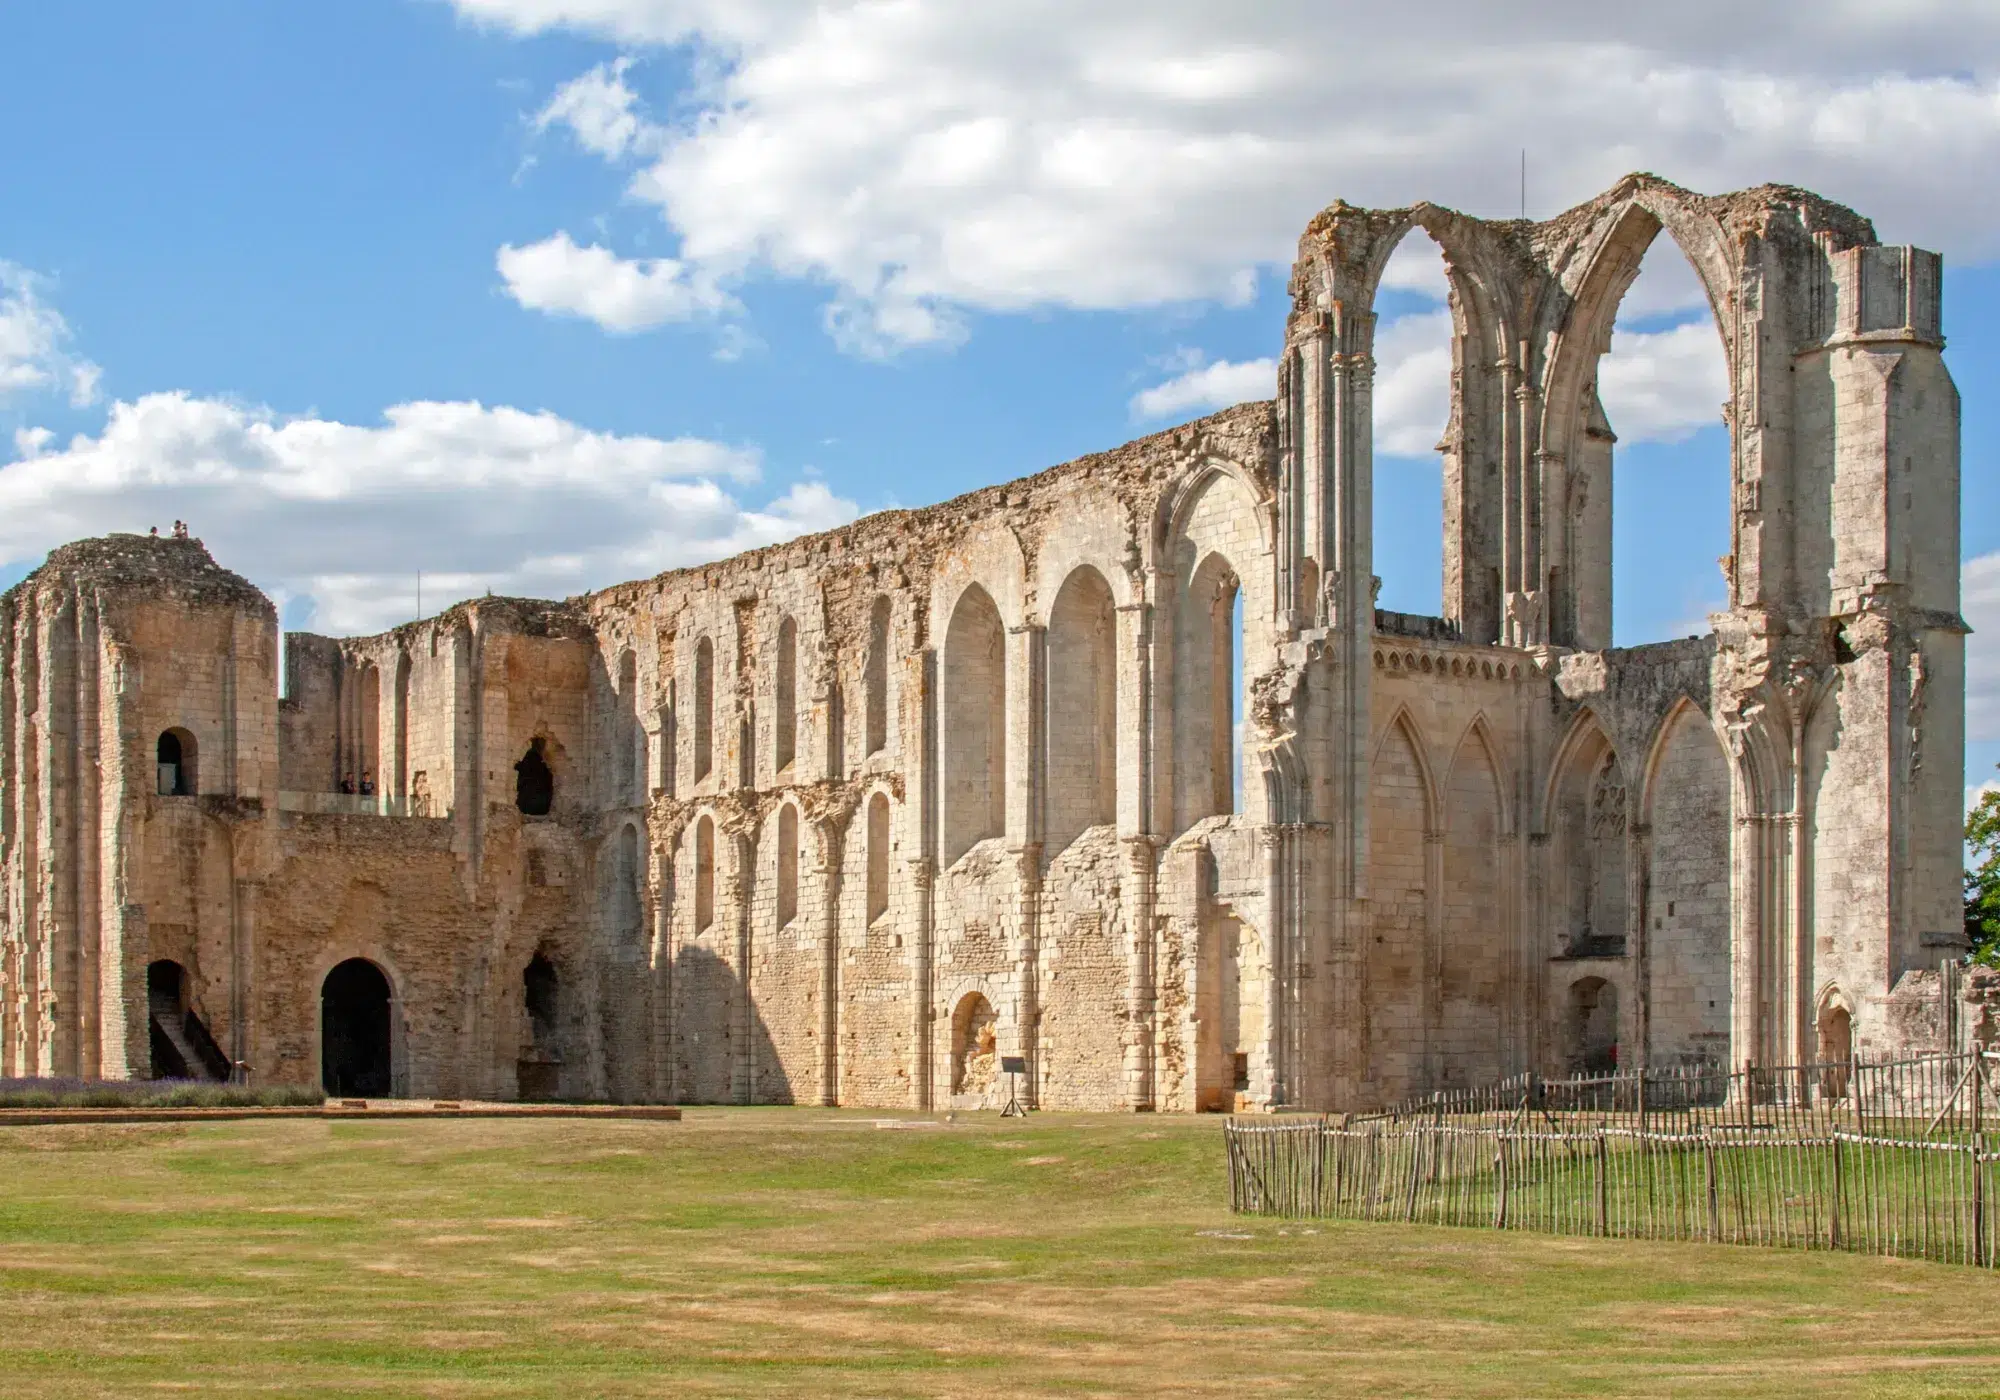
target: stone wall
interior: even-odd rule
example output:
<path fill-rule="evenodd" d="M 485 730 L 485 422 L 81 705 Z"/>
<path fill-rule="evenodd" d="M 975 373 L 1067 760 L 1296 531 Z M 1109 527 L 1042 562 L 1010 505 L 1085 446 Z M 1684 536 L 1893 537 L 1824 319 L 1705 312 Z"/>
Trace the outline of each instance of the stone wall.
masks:
<path fill-rule="evenodd" d="M 986 1108 L 1005 1100 L 1004 1059 L 1023 1059 L 1022 1097 L 1046 1109 L 1356 1107 L 1523 1072 L 1806 1056 L 1836 1006 L 1865 1054 L 1935 1040 L 1918 986 L 1953 921 L 1964 670 L 1955 578 L 1922 543 L 1957 526 L 1957 400 L 1937 354 L 1934 259 L 1880 246 L 1859 216 L 1782 186 L 1712 200 L 1637 176 L 1546 225 L 1488 224 L 1438 208 L 1324 211 L 1302 238 L 1275 397 L 953 501 L 558 602 L 485 597 L 373 638 L 286 637 L 282 701 L 274 609 L 194 542 L 115 537 L 65 547 L 0 603 L 0 1073 L 149 1073 L 149 966 L 182 968 L 189 1008 L 256 1078 L 313 1079 L 329 1064 L 368 1092 Z M 1609 650 L 1611 430 L 1594 392 L 1596 358 L 1644 246 L 1663 231 L 1681 243 L 1724 315 L 1732 382 L 1763 417 L 1735 416 L 1729 605 L 1706 638 Z M 1446 245 L 1456 313 L 1454 416 L 1445 440 L 1445 616 L 1376 612 L 1369 500 L 1374 282 L 1396 241 L 1419 225 Z M 186 791 L 157 762 L 166 734 L 186 746 Z"/>

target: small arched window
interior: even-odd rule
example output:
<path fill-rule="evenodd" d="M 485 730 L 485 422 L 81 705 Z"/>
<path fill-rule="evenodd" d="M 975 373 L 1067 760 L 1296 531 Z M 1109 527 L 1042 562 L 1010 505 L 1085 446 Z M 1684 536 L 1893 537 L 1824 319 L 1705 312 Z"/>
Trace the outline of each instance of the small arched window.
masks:
<path fill-rule="evenodd" d="M 778 818 L 778 849 L 776 922 L 781 929 L 793 922 L 797 915 L 800 857 L 798 816 L 796 807 L 787 802 L 780 808 Z"/>
<path fill-rule="evenodd" d="M 697 823 L 695 837 L 695 926 L 697 932 L 706 931 L 714 921 L 715 843 L 714 825 L 710 817 L 704 816 Z"/>
<path fill-rule="evenodd" d="M 891 607 L 886 595 L 875 598 L 871 611 L 868 650 L 865 660 L 866 717 L 865 754 L 872 755 L 886 748 L 888 725 L 887 681 L 888 677 Z"/>
<path fill-rule="evenodd" d="M 866 875 L 867 921 L 871 925 L 886 913 L 889 905 L 889 871 L 890 811 L 888 798 L 878 791 L 868 802 L 866 832 Z"/>
<path fill-rule="evenodd" d="M 797 625 L 791 617 L 781 620 L 778 637 L 775 700 L 774 762 L 779 774 L 791 767 L 795 759 L 797 723 L 796 706 L 797 674 Z"/>
<path fill-rule="evenodd" d="M 516 805 L 519 811 L 526 815 L 537 816 L 547 815 L 553 806 L 554 776 L 546 758 L 544 737 L 537 736 L 532 739 L 526 754 L 515 766 L 517 777 Z"/>
<path fill-rule="evenodd" d="M 708 777 L 713 765 L 713 742 L 712 730 L 714 695 L 714 649 L 711 639 L 703 637 L 696 647 L 694 687 L 694 780 L 698 783 Z"/>
<path fill-rule="evenodd" d="M 196 795 L 197 791 L 197 746 L 193 735 L 185 729 L 176 727 L 163 732 L 158 739 L 156 748 L 157 788 L 159 795 L 180 797 Z"/>

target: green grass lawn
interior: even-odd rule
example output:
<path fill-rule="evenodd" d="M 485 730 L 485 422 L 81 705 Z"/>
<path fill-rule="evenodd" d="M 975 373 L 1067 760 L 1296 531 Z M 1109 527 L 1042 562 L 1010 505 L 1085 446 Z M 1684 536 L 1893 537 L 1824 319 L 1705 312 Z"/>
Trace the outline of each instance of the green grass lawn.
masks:
<path fill-rule="evenodd" d="M 1329 1222 L 1302 1224 L 1227 1215 L 1218 1120 L 1054 1115 L 886 1129 L 875 1116 L 799 1109 L 696 1110 L 682 1122 L 491 1121 L 281 1122 L 0 1130 L 0 1396 L 147 1395 L 475 1396 L 1036 1395 L 1924 1395 L 2000 1393 L 2000 1278 L 1966 1268 L 1845 1256 Z"/>

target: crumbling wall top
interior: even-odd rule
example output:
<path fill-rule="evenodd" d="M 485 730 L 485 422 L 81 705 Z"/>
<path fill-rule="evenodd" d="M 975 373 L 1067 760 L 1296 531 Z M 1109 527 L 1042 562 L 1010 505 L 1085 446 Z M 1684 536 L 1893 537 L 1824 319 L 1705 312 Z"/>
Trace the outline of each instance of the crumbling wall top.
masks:
<path fill-rule="evenodd" d="M 272 602 L 244 577 L 219 565 L 198 538 L 164 538 L 126 533 L 115 533 L 68 543 L 52 551 L 44 563 L 3 596 L 8 600 L 50 587 L 88 587 L 101 592 L 139 594 L 195 606 L 241 607 L 276 617 Z"/>

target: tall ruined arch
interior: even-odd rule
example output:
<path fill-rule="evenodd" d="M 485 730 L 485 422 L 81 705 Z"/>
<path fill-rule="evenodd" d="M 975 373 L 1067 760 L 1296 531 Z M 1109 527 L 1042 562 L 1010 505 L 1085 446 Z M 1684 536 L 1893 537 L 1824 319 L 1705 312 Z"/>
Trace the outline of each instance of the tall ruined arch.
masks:
<path fill-rule="evenodd" d="M 1096 567 L 1079 564 L 1065 579 L 1050 610 L 1047 637 L 1047 737 L 1045 845 L 1051 858 L 1089 828 L 1112 824 L 1116 819 L 1118 758 L 1116 610 L 1111 588 Z"/>
<path fill-rule="evenodd" d="M 1243 605 L 1241 578 L 1224 554 L 1211 551 L 1197 565 L 1184 586 L 1176 616 L 1175 660 L 1174 751 L 1176 830 L 1182 830 L 1205 817 L 1237 813 L 1241 773 Z"/>
<path fill-rule="evenodd" d="M 1314 582 L 1320 591 L 1304 614 L 1320 627 L 1339 617 L 1363 618 L 1372 607 L 1375 397 L 1379 390 L 1375 305 L 1390 259 L 1412 229 L 1421 228 L 1443 252 L 1452 330 L 1452 402 L 1438 449 L 1443 455 L 1443 613 L 1469 641 L 1501 641 L 1504 619 L 1528 584 L 1523 560 L 1537 523 L 1507 482 L 1521 450 L 1518 347 L 1520 252 L 1503 228 L 1428 203 L 1401 210 L 1363 210 L 1338 201 L 1309 223 L 1294 266 L 1285 358 L 1281 362 L 1279 411 L 1282 466 L 1279 590 L 1294 597 Z"/>
<path fill-rule="evenodd" d="M 1732 398 L 1735 375 L 1734 322 L 1738 279 L 1718 222 L 1682 192 L 1642 183 L 1624 201 L 1607 207 L 1577 246 L 1556 250 L 1556 281 L 1541 311 L 1548 347 L 1539 431 L 1544 469 L 1534 487 L 1541 491 L 1549 641 L 1590 651 L 1654 638 L 1614 635 L 1614 576 L 1620 572 L 1613 522 L 1633 516 L 1615 507 L 1619 434 L 1634 440 L 1643 435 L 1653 390 L 1646 384 L 1617 389 L 1605 376 L 1629 365 L 1617 349 L 1613 330 L 1648 257 L 1673 256 L 1654 247 L 1663 228 L 1701 286 L 1720 347 L 1724 392 Z M 1735 554 L 1735 468 L 1730 466 L 1714 492 L 1727 536 L 1725 565 Z M 1727 403 L 1717 405 L 1732 441 L 1725 455 L 1736 463 L 1734 414 Z M 1681 495 L 1702 485 L 1682 471 L 1669 489 Z M 1692 332 L 1697 352 L 1707 335 L 1692 325 L 1665 333 Z M 1725 605 L 1737 604 L 1732 573 Z"/>
<path fill-rule="evenodd" d="M 1732 1010 L 1732 954 L 1731 843 L 1733 800 L 1731 763 L 1707 715 L 1685 696 L 1674 703 L 1662 723 L 1645 766 L 1639 820 L 1645 851 L 1644 937 L 1647 973 L 1647 1061 L 1656 1065 L 1729 1065 Z"/>
<path fill-rule="evenodd" d="M 942 861 L 948 867 L 979 841 L 1004 835 L 1007 785 L 1007 683 L 1006 630 L 991 595 L 977 583 L 966 586 L 955 606 L 946 632 L 942 673 L 940 754 Z"/>
<path fill-rule="evenodd" d="M 781 619 L 778 631 L 776 669 L 774 680 L 774 769 L 781 774 L 793 765 L 797 748 L 798 628 L 793 616 L 787 615 Z"/>
<path fill-rule="evenodd" d="M 1238 663 L 1247 657 L 1265 665 L 1277 617 L 1274 502 L 1261 490 L 1258 476 L 1234 462 L 1213 458 L 1199 461 L 1162 495 L 1155 519 L 1156 547 L 1163 566 L 1164 615 L 1155 622 L 1157 685 L 1170 699 L 1156 763 L 1174 835 L 1206 817 L 1264 809 L 1263 774 L 1241 763 L 1240 732 L 1248 674 Z"/>

